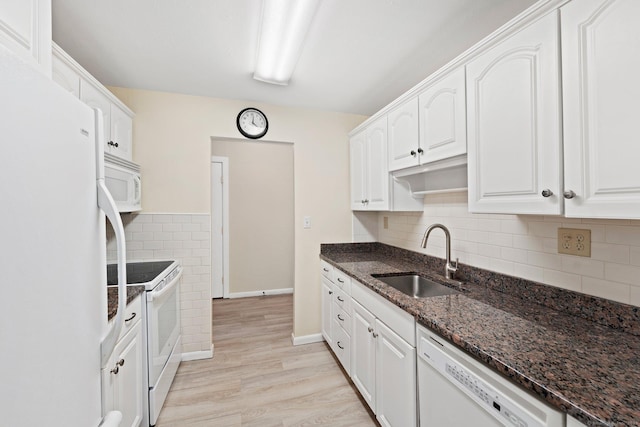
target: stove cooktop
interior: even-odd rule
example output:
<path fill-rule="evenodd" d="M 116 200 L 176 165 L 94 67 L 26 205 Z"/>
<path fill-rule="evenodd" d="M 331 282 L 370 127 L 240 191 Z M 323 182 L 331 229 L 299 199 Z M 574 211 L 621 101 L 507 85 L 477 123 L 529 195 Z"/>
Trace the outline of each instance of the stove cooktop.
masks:
<path fill-rule="evenodd" d="M 174 262 L 172 261 L 155 261 L 151 262 L 139 262 L 127 263 L 127 284 L 140 284 L 150 282 L 163 272 L 168 267 Z M 107 285 L 117 285 L 117 264 L 107 264 Z"/>

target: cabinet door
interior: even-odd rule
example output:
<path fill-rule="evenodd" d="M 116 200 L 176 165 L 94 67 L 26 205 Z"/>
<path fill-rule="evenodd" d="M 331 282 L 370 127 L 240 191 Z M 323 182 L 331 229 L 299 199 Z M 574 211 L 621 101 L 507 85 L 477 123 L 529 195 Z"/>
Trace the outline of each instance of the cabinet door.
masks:
<path fill-rule="evenodd" d="M 418 103 L 417 98 L 413 98 L 388 114 L 388 141 L 389 171 L 392 171 L 418 165 L 419 145 L 419 136 Z"/>
<path fill-rule="evenodd" d="M 366 153 L 366 135 L 364 131 L 350 138 L 350 169 L 351 191 L 351 206 L 352 210 L 365 210 L 366 179 L 366 171 L 365 167 Z"/>
<path fill-rule="evenodd" d="M 366 183 L 368 190 L 366 200 L 367 210 L 389 210 L 389 182 L 387 140 L 387 117 L 385 116 L 372 123 L 366 130 L 366 165 L 365 169 L 366 173 Z"/>
<path fill-rule="evenodd" d="M 376 416 L 382 426 L 392 426 L 396 427 L 417 425 L 416 363 L 416 350 L 380 321 L 375 320 L 375 331 L 378 335 L 376 339 Z"/>
<path fill-rule="evenodd" d="M 375 340 L 374 336 L 375 318 L 371 313 L 355 301 L 352 301 L 351 356 L 351 379 L 359 390 L 361 395 L 373 411 L 376 411 L 375 387 L 376 353 Z"/>
<path fill-rule="evenodd" d="M 143 355 L 142 342 L 142 322 L 138 321 L 137 325 L 133 327 L 130 331 L 116 346 L 114 353 L 116 356 L 116 361 L 124 361 L 121 366 L 119 364 L 117 374 L 114 374 L 114 394 L 113 409 L 122 412 L 123 418 L 121 424 L 124 427 L 136 427 L 140 425 L 142 418 L 143 405 L 142 401 L 144 392 L 143 385 L 142 359 Z"/>
<path fill-rule="evenodd" d="M 465 72 L 463 68 L 459 68 L 427 89 L 419 95 L 420 147 L 423 152 L 420 157 L 420 164 L 427 163 L 467 153 L 466 122 Z"/>
<path fill-rule="evenodd" d="M 111 148 L 111 153 L 127 160 L 132 160 L 132 118 L 115 105 L 111 104 L 110 110 L 111 116 L 111 128 L 110 130 L 111 138 L 114 144 Z"/>
<path fill-rule="evenodd" d="M 101 92 L 88 82 L 86 80 L 82 80 L 80 90 L 80 99 L 86 104 L 93 108 L 98 108 L 102 111 L 104 128 L 105 152 L 110 152 L 110 147 L 108 143 L 111 139 L 111 112 L 110 114 L 111 104 L 108 98 Z"/>
<path fill-rule="evenodd" d="M 52 79 L 70 93 L 77 98 L 80 98 L 80 83 L 81 79 L 79 75 L 63 61 L 54 55 L 52 61 Z"/>
<path fill-rule="evenodd" d="M 0 4 L 0 43 L 21 57 L 34 65 L 47 76 L 51 76 L 51 35 L 52 31 L 51 24 L 51 0 L 3 0 Z"/>
<path fill-rule="evenodd" d="M 471 212 L 530 214 L 561 214 L 563 206 L 561 192 L 561 139 L 560 116 L 558 14 L 554 11 L 484 53 L 467 65 L 467 78 L 469 208 Z M 542 192 L 546 189 L 554 194 L 543 198 Z"/>
<path fill-rule="evenodd" d="M 333 318 L 331 309 L 332 307 L 332 298 L 333 294 L 332 285 L 326 278 L 322 277 L 322 293 L 321 297 L 322 313 L 322 334 L 325 340 L 331 348 L 333 346 L 332 333 L 331 334 L 332 328 L 332 318 Z"/>
<path fill-rule="evenodd" d="M 636 0 L 585 0 L 570 2 L 561 9 L 562 25 L 562 54 L 563 76 L 565 190 L 574 191 L 575 197 L 565 201 L 565 215 L 574 217 L 640 218 L 640 169 L 637 164 L 640 157 L 640 145 L 637 140 L 637 122 L 640 115 L 640 82 L 637 73 L 640 68 L 640 32 L 637 21 L 640 14 L 640 3 Z"/>

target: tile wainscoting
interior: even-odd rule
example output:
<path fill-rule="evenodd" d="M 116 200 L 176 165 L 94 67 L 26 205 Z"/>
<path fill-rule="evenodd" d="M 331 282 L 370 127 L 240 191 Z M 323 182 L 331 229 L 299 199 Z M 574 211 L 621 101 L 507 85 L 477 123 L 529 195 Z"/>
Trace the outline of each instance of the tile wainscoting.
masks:
<path fill-rule="evenodd" d="M 159 259 L 174 259 L 179 261 L 184 268 L 181 286 L 181 306 L 182 336 L 184 359 L 189 360 L 212 357 L 211 305 L 211 271 L 210 232 L 211 216 L 207 214 L 162 214 L 142 213 L 122 215 L 127 245 L 127 259 L 137 261 Z M 109 260 L 116 260 L 115 241 L 112 229 L 108 226 L 107 256 Z"/>
<path fill-rule="evenodd" d="M 413 213 L 383 212 L 378 213 L 377 240 L 390 245 L 443 258 L 445 253 L 445 241 L 443 232 L 436 230 L 430 235 L 426 251 L 419 246 L 426 228 L 432 223 L 441 223 L 448 227 L 452 236 L 452 258 L 459 258 L 461 263 L 624 303 L 640 306 L 640 220 L 575 219 L 552 216 L 482 214 L 468 213 L 467 192 L 424 196 L 424 212 Z M 585 228 L 591 230 L 592 254 L 590 258 L 557 254 L 557 231 L 558 227 Z M 388 228 L 384 228 L 384 217 L 387 217 Z"/>

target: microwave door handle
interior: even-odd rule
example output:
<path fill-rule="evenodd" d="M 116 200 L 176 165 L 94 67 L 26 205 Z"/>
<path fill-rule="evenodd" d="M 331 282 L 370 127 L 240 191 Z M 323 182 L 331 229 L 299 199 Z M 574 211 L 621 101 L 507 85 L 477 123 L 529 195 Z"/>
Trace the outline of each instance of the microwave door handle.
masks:
<path fill-rule="evenodd" d="M 182 274 L 182 270 L 179 266 L 179 271 L 177 275 L 172 279 L 172 281 L 160 290 L 156 292 L 156 291 L 149 292 L 147 297 L 147 301 L 150 302 L 154 301 L 155 299 L 159 299 L 169 292 L 177 285 L 180 278 Z"/>
<path fill-rule="evenodd" d="M 133 177 L 134 183 L 134 204 L 138 204 L 140 202 L 141 196 L 141 180 L 140 176 L 136 175 Z"/>
<path fill-rule="evenodd" d="M 97 178 L 96 182 L 98 207 L 103 211 L 113 227 L 116 239 L 117 255 L 118 281 L 118 304 L 113 326 L 109 330 L 101 342 L 101 366 L 105 368 L 114 349 L 124 323 L 124 314 L 126 303 L 126 245 L 124 227 L 115 203 L 105 184 L 104 173 L 104 152 L 103 117 L 100 109 L 94 109 L 95 125 Z"/>

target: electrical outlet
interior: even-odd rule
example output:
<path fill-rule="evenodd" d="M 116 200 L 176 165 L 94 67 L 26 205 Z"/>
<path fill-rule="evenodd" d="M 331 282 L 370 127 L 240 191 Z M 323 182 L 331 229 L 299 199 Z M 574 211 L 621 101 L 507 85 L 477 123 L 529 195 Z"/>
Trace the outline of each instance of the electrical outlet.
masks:
<path fill-rule="evenodd" d="M 591 257 L 591 230 L 587 229 L 558 228 L 558 253 L 587 257 Z"/>

